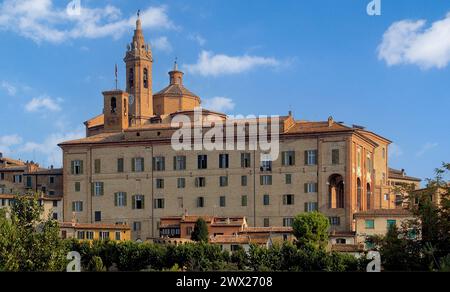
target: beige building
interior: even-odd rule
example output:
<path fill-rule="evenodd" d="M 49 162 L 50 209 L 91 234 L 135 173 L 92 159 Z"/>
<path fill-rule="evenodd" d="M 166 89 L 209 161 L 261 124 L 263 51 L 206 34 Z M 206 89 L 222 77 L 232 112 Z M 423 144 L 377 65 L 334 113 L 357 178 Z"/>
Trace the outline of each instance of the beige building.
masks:
<path fill-rule="evenodd" d="M 319 211 L 329 217 L 334 232 L 351 232 L 355 229 L 353 215 L 358 212 L 376 209 L 395 208 L 395 199 L 390 193 L 388 178 L 388 154 L 391 141 L 360 126 L 349 126 L 334 121 L 332 117 L 324 121 L 314 122 L 296 120 L 291 113 L 279 119 L 279 127 L 273 128 L 275 118 L 269 119 L 268 132 L 280 132 L 280 156 L 272 162 L 263 150 L 249 150 L 252 125 L 262 126 L 262 119 L 236 120 L 224 129 L 224 133 L 235 130 L 236 126 L 244 126 L 245 150 L 216 151 L 196 150 L 174 150 L 171 144 L 173 135 L 178 133 L 182 125 L 172 126 L 171 121 L 182 114 L 192 121 L 206 123 L 192 128 L 192 132 L 207 134 L 213 125 L 229 121 L 225 114 L 204 110 L 200 118 L 194 111 L 201 103 L 201 98 L 186 88 L 183 74 L 176 66 L 169 74 L 169 86 L 152 96 L 152 54 L 150 46 L 145 43 L 140 22 L 138 18 L 132 42 L 127 49 L 125 61 L 127 75 L 126 91 L 116 90 L 104 92 L 104 108 L 102 114 L 86 122 L 86 138 L 60 144 L 64 157 L 64 218 L 70 221 L 74 216 L 79 223 L 100 223 L 104 224 L 127 223 L 132 229 L 132 238 L 142 240 L 158 237 L 161 218 L 182 215 L 187 211 L 192 214 L 225 217 L 246 217 L 248 225 L 254 227 L 291 226 L 294 216 L 303 212 Z"/>
<path fill-rule="evenodd" d="M 399 170 L 391 168 L 389 168 L 389 184 L 391 187 L 391 195 L 395 198 L 395 202 L 396 208 L 407 208 L 410 194 L 412 191 L 420 189 L 421 179 L 407 175 L 404 169 Z"/>

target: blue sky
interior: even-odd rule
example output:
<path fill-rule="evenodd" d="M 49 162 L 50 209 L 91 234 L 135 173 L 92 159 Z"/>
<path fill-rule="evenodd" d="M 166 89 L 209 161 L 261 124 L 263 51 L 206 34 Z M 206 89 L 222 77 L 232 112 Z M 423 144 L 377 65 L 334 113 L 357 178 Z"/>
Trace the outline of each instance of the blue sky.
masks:
<path fill-rule="evenodd" d="M 2 0 L 0 6 L 0 99 L 2 107 L 0 119 L 0 150 L 7 155 L 25 160 L 36 160 L 45 166 L 60 164 L 61 154 L 55 144 L 63 140 L 81 137 L 84 133 L 82 122 L 100 113 L 102 109 L 102 91 L 114 87 L 114 65 L 118 63 L 121 85 L 124 77 L 123 61 L 126 45 L 130 40 L 137 9 L 141 9 L 146 40 L 152 44 L 154 57 L 153 78 L 155 92 L 168 84 L 168 72 L 177 56 L 181 67 L 186 72 L 185 84 L 190 90 L 200 95 L 207 105 L 235 114 L 286 114 L 291 109 L 299 120 L 326 120 L 331 114 L 336 120 L 364 126 L 394 141 L 389 162 L 392 167 L 405 168 L 409 174 L 423 178 L 430 177 L 442 161 L 450 161 L 448 120 L 450 75 L 450 2 L 423 0 L 382 0 L 381 16 L 367 16 L 366 7 L 370 0 L 271 1 L 267 0 L 220 0 L 170 1 L 81 0 L 81 15 L 70 15 L 65 11 L 69 0 Z"/>

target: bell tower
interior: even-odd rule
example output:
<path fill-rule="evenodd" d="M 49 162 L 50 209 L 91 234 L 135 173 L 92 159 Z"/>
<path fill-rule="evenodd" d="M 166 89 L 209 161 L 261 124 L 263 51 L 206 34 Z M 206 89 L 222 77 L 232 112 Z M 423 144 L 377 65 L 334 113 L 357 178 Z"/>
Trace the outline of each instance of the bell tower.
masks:
<path fill-rule="evenodd" d="M 149 119 L 154 115 L 153 110 L 152 77 L 152 69 L 153 59 L 150 45 L 145 43 L 140 16 L 140 12 L 138 12 L 138 18 L 136 22 L 136 27 L 133 38 L 132 43 L 127 46 L 127 51 L 124 60 L 126 67 L 126 91 L 129 95 L 129 110 L 130 126 L 142 125 L 149 123 Z"/>

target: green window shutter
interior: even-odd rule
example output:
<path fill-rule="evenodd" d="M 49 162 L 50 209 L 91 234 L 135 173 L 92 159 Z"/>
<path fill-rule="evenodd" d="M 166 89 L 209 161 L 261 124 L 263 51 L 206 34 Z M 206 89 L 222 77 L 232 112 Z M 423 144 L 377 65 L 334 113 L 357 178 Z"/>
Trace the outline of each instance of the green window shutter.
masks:
<path fill-rule="evenodd" d="M 152 168 L 154 172 L 156 169 L 156 159 L 154 156 L 152 159 Z"/>
<path fill-rule="evenodd" d="M 74 166 L 75 162 L 73 161 L 71 161 L 71 174 L 74 175 Z"/>
<path fill-rule="evenodd" d="M 80 163 L 80 174 L 83 174 L 84 172 L 83 167 L 84 169 L 83 164 L 83 160 L 81 160 Z"/>
<path fill-rule="evenodd" d="M 315 183 L 315 189 L 317 193 L 318 191 L 318 183 Z"/>
<path fill-rule="evenodd" d="M 304 193 L 307 194 L 308 192 L 308 185 L 306 182 L 304 185 Z"/>
<path fill-rule="evenodd" d="M 100 183 L 101 187 L 101 190 L 100 195 L 103 196 L 104 194 L 104 182 L 102 182 Z"/>
<path fill-rule="evenodd" d="M 305 165 L 308 165 L 308 151 L 304 151 L 304 161 Z"/>
<path fill-rule="evenodd" d="M 95 183 L 91 183 L 91 195 L 94 196 L 95 194 Z"/>
<path fill-rule="evenodd" d="M 260 176 L 260 185 L 263 185 L 263 176 Z"/>
<path fill-rule="evenodd" d="M 132 166 L 131 164 L 132 172 L 135 172 L 136 171 L 135 166 L 135 158 L 132 158 L 131 162 Z"/>
<path fill-rule="evenodd" d="M 308 212 L 308 203 L 304 203 L 304 211 L 307 212 Z"/>
<path fill-rule="evenodd" d="M 114 206 L 117 207 L 118 206 L 117 201 L 118 203 L 118 193 L 115 193 L 114 196 Z"/>
<path fill-rule="evenodd" d="M 315 156 L 315 165 L 319 164 L 318 163 L 318 150 L 314 150 Z"/>
<path fill-rule="evenodd" d="M 296 163 L 296 153 L 294 150 L 292 153 L 292 162 L 294 166 Z"/>
<path fill-rule="evenodd" d="M 136 207 L 136 197 L 134 194 L 132 197 L 132 209 L 135 209 Z"/>
<path fill-rule="evenodd" d="M 173 170 L 177 170 L 176 167 L 176 156 L 174 156 L 173 159 Z"/>
<path fill-rule="evenodd" d="M 75 202 L 72 202 L 72 212 L 75 212 Z"/>
<path fill-rule="evenodd" d="M 124 193 L 124 206 L 127 206 L 127 193 Z"/>
<path fill-rule="evenodd" d="M 145 159 L 143 158 L 141 158 L 142 164 L 142 170 L 144 173 L 145 169 Z"/>
<path fill-rule="evenodd" d="M 283 195 L 283 205 L 287 205 L 287 196 L 285 195 Z"/>
<path fill-rule="evenodd" d="M 162 163 L 163 163 L 162 167 L 162 171 L 165 171 L 165 157 L 162 157 Z"/>
<path fill-rule="evenodd" d="M 142 201 L 142 209 L 145 209 L 145 197 L 143 196 L 141 196 L 141 201 L 142 199 L 141 203 Z"/>

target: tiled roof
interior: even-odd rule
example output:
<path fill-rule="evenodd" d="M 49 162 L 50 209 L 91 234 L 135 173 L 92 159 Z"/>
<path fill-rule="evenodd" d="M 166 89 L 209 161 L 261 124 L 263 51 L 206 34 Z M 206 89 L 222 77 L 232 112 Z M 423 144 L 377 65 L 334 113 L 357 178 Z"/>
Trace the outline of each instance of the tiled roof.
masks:
<path fill-rule="evenodd" d="M 252 244 L 250 243 L 257 244 L 265 244 L 269 241 L 269 236 L 259 236 L 255 237 L 244 235 L 218 235 L 216 236 L 211 238 L 209 242 L 216 244 Z"/>
<path fill-rule="evenodd" d="M 61 146 L 67 145 L 82 144 L 88 144 L 115 142 L 119 142 L 124 140 L 124 134 L 122 133 L 103 133 L 89 137 L 81 139 L 69 141 L 65 141 L 65 142 L 58 144 Z"/>
<path fill-rule="evenodd" d="M 404 217 L 408 217 L 413 215 L 409 210 L 403 209 L 373 209 L 375 210 L 371 210 L 355 213 L 354 216 L 355 218 L 360 217 L 364 218 L 365 217 L 376 217 L 393 216 Z"/>
<path fill-rule="evenodd" d="M 292 227 L 245 227 L 241 233 L 292 233 L 293 231 Z"/>
<path fill-rule="evenodd" d="M 168 86 L 155 94 L 154 95 L 155 97 L 163 95 L 172 96 L 189 96 L 193 97 L 198 98 L 198 96 L 187 89 L 183 86 L 178 84 L 172 84 Z"/>
<path fill-rule="evenodd" d="M 420 178 L 412 177 L 411 176 L 407 176 L 404 170 L 399 170 L 391 168 L 389 168 L 389 178 L 394 179 L 404 180 L 415 181 L 419 182 L 422 181 Z"/>
<path fill-rule="evenodd" d="M 57 168 L 59 169 L 44 169 L 29 173 L 26 173 L 25 176 L 30 175 L 62 175 L 63 173 L 63 169 L 61 168 Z"/>
<path fill-rule="evenodd" d="M 64 222 L 59 224 L 61 228 L 83 229 L 85 230 L 89 229 L 90 230 L 130 230 L 130 227 L 127 225 L 106 224 L 97 224 L 81 223 L 77 223 L 73 224 L 72 222 Z"/>
<path fill-rule="evenodd" d="M 89 128 L 91 128 L 104 125 L 104 114 L 101 114 L 85 122 L 85 125 Z"/>
<path fill-rule="evenodd" d="M 364 250 L 364 245 L 358 244 L 359 245 L 343 244 L 338 244 L 336 245 L 332 245 L 332 246 L 331 250 L 337 252 L 363 252 Z"/>
<path fill-rule="evenodd" d="M 289 129 L 287 133 L 288 134 L 307 133 L 311 133 L 334 132 L 351 132 L 354 130 L 353 129 L 342 124 L 334 122 L 330 127 L 328 121 L 322 122 L 315 122 L 301 121 L 297 121 L 294 126 Z"/>

